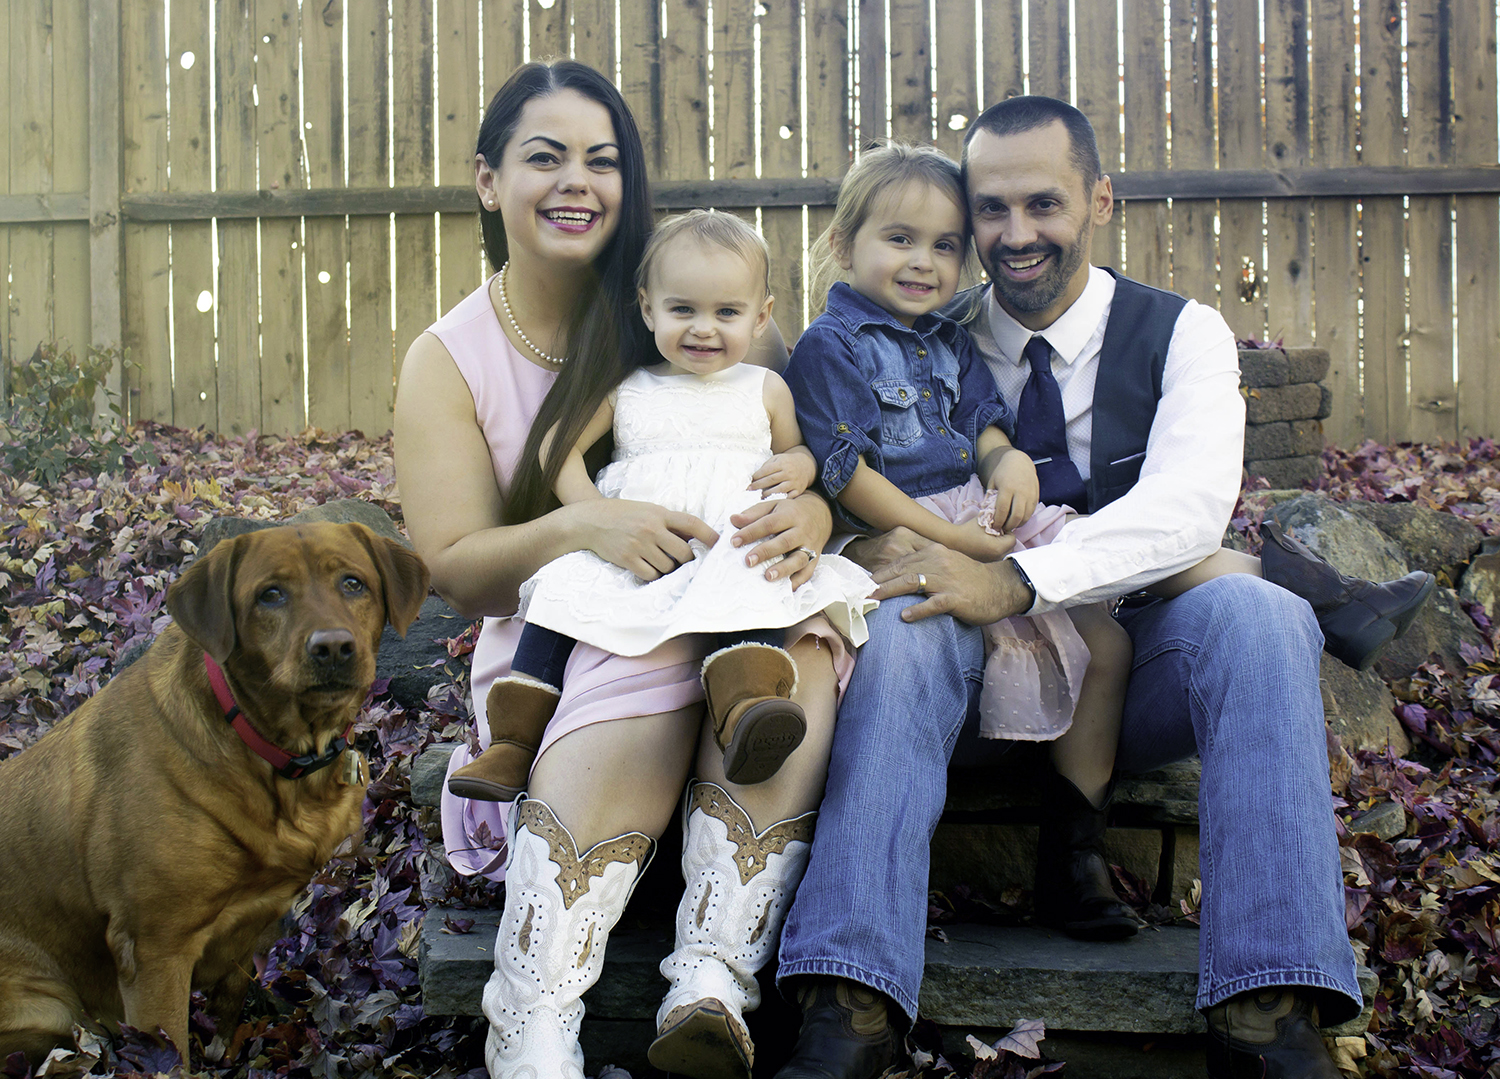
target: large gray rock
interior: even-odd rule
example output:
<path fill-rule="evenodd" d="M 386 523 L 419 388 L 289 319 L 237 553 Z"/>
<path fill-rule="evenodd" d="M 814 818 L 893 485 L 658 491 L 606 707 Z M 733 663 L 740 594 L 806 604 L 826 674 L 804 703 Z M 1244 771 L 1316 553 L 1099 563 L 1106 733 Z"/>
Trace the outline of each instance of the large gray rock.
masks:
<path fill-rule="evenodd" d="M 356 499 L 340 499 L 314 506 L 285 519 L 271 520 L 234 517 L 215 517 L 205 525 L 200 536 L 198 553 L 200 557 L 221 540 L 268 528 L 309 522 L 358 523 L 365 525 L 377 533 L 411 548 L 412 544 L 400 531 L 386 512 L 372 503 Z"/>
<path fill-rule="evenodd" d="M 1493 623 L 1500 608 L 1500 553 L 1483 553 L 1473 558 L 1460 581 L 1459 594 L 1462 598 L 1480 603 Z"/>
<path fill-rule="evenodd" d="M 1457 579 L 1460 567 L 1479 549 L 1484 537 L 1478 528 L 1456 516 L 1411 503 L 1381 503 L 1354 500 L 1342 504 L 1351 512 L 1374 525 L 1402 549 L 1407 565 L 1413 570 L 1424 570 L 1435 575 L 1446 573 L 1451 582 Z"/>
<path fill-rule="evenodd" d="M 1272 506 L 1271 514 L 1284 531 L 1288 531 L 1344 574 L 1383 582 L 1408 573 L 1404 552 L 1377 527 L 1351 511 L 1346 503 L 1339 503 L 1322 494 L 1309 492 Z"/>
<path fill-rule="evenodd" d="M 384 628 L 377 665 L 377 678 L 390 679 L 389 691 L 398 702 L 408 708 L 418 707 L 427 700 L 428 691 L 434 686 L 455 681 L 469 661 L 465 658 L 454 658 L 448 654 L 446 641 L 463 633 L 471 623 L 460 617 L 441 597 L 429 596 L 403 639 L 388 625 Z"/>
<path fill-rule="evenodd" d="M 1388 687 L 1374 671 L 1357 672 L 1325 653 L 1321 656 L 1320 685 L 1327 724 L 1347 749 L 1383 750 L 1388 744 L 1394 746 L 1401 757 L 1411 749 L 1410 737 L 1394 713 L 1395 701 Z"/>
<path fill-rule="evenodd" d="M 1406 634 L 1391 644 L 1375 665 L 1375 670 L 1389 681 L 1407 677 L 1435 652 L 1449 670 L 1462 671 L 1466 665 L 1459 651 L 1460 642 L 1467 643 L 1476 648 L 1482 647 L 1483 639 L 1473 621 L 1462 608 L 1458 595 L 1453 590 L 1441 587 L 1436 588 Z"/>

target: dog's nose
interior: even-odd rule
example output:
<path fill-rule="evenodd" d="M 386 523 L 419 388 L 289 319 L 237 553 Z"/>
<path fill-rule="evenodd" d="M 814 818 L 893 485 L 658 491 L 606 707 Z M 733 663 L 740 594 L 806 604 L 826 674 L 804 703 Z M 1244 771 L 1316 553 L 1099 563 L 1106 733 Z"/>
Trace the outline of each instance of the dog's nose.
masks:
<path fill-rule="evenodd" d="M 309 635 L 306 645 L 307 652 L 311 660 L 319 666 L 328 667 L 346 663 L 353 658 L 355 651 L 355 639 L 352 632 L 346 629 L 324 629 L 316 631 Z"/>

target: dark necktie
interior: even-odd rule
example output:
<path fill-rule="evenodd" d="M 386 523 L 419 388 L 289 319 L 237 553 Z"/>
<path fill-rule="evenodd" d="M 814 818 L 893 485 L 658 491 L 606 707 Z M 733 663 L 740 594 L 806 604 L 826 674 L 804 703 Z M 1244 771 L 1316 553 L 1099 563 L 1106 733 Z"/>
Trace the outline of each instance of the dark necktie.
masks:
<path fill-rule="evenodd" d="M 1067 505 L 1080 512 L 1085 512 L 1087 508 L 1084 485 L 1079 472 L 1068 455 L 1064 411 L 1059 387 L 1051 368 L 1051 348 L 1041 336 L 1033 335 L 1025 347 L 1024 356 L 1030 364 L 1031 372 L 1020 397 L 1014 445 L 1032 458 L 1038 475 L 1041 501 L 1050 505 Z"/>

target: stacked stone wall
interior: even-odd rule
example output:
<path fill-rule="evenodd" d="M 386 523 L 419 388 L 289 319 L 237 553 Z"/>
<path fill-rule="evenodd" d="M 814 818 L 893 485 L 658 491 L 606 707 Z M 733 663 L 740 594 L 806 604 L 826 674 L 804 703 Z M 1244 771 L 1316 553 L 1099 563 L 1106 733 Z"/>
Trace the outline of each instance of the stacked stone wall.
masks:
<path fill-rule="evenodd" d="M 1328 350 L 1316 348 L 1288 348 L 1284 349 L 1240 349 L 1239 354 L 1242 389 L 1246 394 L 1247 414 L 1244 461 L 1249 474 L 1267 477 L 1273 488 L 1293 488 L 1320 475 L 1324 438 L 1322 420 L 1330 414 L 1332 394 L 1322 383 L 1330 364 Z"/>

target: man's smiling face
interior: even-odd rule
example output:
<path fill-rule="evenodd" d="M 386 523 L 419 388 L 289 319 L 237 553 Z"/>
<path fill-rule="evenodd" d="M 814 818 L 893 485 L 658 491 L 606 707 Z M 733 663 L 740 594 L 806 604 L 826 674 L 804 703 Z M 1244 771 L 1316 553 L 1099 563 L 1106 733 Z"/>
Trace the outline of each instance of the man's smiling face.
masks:
<path fill-rule="evenodd" d="M 1050 325 L 1078 298 L 1087 283 L 1090 247 L 1094 228 L 1109 221 L 1113 205 L 1112 188 L 1108 176 L 1089 184 L 1072 164 L 1070 137 L 1060 121 L 1017 134 L 1001 136 L 980 129 L 970 141 L 966 153 L 967 188 L 975 246 L 1002 307 L 1030 330 L 1040 330 Z"/>

